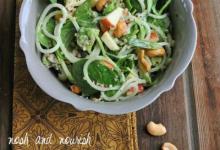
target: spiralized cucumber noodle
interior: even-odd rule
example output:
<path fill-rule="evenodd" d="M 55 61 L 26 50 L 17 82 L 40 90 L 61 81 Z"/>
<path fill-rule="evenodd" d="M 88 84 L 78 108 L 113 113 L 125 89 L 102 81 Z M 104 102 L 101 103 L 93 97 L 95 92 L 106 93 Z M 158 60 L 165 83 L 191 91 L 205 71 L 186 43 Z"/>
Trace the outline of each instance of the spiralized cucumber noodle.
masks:
<path fill-rule="evenodd" d="M 46 18 L 46 16 L 51 9 L 55 8 L 59 8 L 62 12 L 62 18 L 61 22 L 65 21 L 67 17 L 68 13 L 64 6 L 60 4 L 54 3 L 56 4 L 51 4 L 46 7 L 41 16 L 38 22 L 36 31 L 37 33 L 40 32 L 41 28 L 45 21 L 46 23 L 49 19 Z M 56 51 L 59 47 L 61 43 L 61 41 L 57 38 L 60 36 L 61 32 L 61 27 L 59 28 L 56 27 L 55 31 L 55 36 L 52 35 L 47 33 L 46 29 L 43 29 L 44 33 L 45 34 L 50 37 L 54 40 L 56 41 L 56 45 L 52 48 L 46 49 L 42 48 L 42 47 L 39 41 L 38 34 L 36 34 L 37 38 L 36 36 L 36 45 L 38 50 L 43 53 L 52 53 Z M 50 18 L 51 15 L 50 14 L 48 18 Z M 52 13 L 53 16 L 56 14 Z"/>
<path fill-rule="evenodd" d="M 131 79 L 130 79 L 125 82 L 124 83 L 116 93 L 112 97 L 108 97 L 104 92 L 101 92 L 101 97 L 107 101 L 120 100 L 127 99 L 131 97 L 132 97 L 137 94 L 138 90 L 138 84 L 143 84 L 147 82 L 144 80 L 142 80 L 137 78 L 133 78 Z M 132 88 L 133 86 L 134 88 L 134 92 L 130 95 L 126 96 L 122 96 L 125 92 Z"/>

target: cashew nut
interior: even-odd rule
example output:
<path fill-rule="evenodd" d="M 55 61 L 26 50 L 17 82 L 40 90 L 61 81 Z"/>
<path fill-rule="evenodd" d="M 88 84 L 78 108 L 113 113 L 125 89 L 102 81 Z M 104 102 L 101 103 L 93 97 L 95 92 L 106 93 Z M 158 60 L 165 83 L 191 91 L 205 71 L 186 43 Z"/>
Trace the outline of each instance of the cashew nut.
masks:
<path fill-rule="evenodd" d="M 166 134 L 167 131 L 166 130 L 165 126 L 161 124 L 157 124 L 151 121 L 151 122 L 148 123 L 146 127 L 147 130 L 151 135 L 156 136 L 161 136 L 165 134 Z"/>
<path fill-rule="evenodd" d="M 167 142 L 163 144 L 161 148 L 163 150 L 178 150 L 176 146 L 171 143 Z"/>
<path fill-rule="evenodd" d="M 70 86 L 71 91 L 76 94 L 80 94 L 81 92 L 81 91 L 80 87 L 76 86 L 77 85 L 74 85 Z"/>
<path fill-rule="evenodd" d="M 142 72 L 149 72 L 151 69 L 151 65 L 152 65 L 149 61 L 145 59 L 145 50 L 141 49 L 139 50 L 137 50 L 138 58 L 138 65 L 139 67 Z"/>
<path fill-rule="evenodd" d="M 108 1 L 109 0 L 99 0 L 96 4 L 96 8 L 98 11 L 102 11 L 102 10 Z"/>
<path fill-rule="evenodd" d="M 146 50 L 145 54 L 150 57 L 164 56 L 166 53 L 164 48 L 158 48 L 160 49 L 150 50 Z"/>
<path fill-rule="evenodd" d="M 127 29 L 127 25 L 125 21 L 124 20 L 120 20 L 117 25 L 113 33 L 115 37 L 120 38 L 121 37 L 126 33 Z"/>
<path fill-rule="evenodd" d="M 57 14 L 56 13 L 55 18 L 56 21 L 60 21 L 60 19 L 64 16 L 61 14 Z"/>

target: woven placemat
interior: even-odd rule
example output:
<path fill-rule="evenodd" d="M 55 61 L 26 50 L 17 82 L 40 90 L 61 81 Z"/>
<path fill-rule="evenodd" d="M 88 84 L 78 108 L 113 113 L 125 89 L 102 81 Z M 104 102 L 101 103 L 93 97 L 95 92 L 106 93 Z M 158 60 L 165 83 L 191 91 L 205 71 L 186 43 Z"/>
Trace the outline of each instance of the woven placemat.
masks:
<path fill-rule="evenodd" d="M 116 116 L 105 115 L 93 112 L 82 112 L 74 109 L 71 105 L 57 101 L 45 94 L 33 81 L 27 69 L 24 56 L 19 47 L 18 43 L 20 36 L 18 26 L 18 15 L 22 0 L 17 0 L 17 15 L 15 60 L 14 69 L 13 114 L 13 138 L 21 137 L 25 140 L 25 144 L 14 144 L 12 149 L 19 150 L 91 150 L 134 150 L 138 149 L 136 133 L 136 113 L 131 113 L 126 115 Z M 76 137 L 89 137 L 90 144 L 88 143 L 84 145 L 78 144 L 68 143 L 68 141 L 78 138 Z M 67 138 L 66 143 L 61 141 Z M 49 144 L 45 143 L 49 142 Z"/>

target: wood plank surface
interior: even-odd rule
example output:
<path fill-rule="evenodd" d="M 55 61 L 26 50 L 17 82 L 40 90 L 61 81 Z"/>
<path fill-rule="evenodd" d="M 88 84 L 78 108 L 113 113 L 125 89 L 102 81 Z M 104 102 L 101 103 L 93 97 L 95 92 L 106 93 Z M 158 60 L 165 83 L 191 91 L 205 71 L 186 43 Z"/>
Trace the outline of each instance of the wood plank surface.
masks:
<path fill-rule="evenodd" d="M 196 119 L 198 124 L 199 146 L 201 150 L 220 150 L 220 0 L 207 0 L 203 1 L 199 0 L 193 0 L 195 7 L 195 14 L 197 23 L 198 31 L 198 44 L 195 56 L 192 62 L 192 73 L 193 89 L 195 97 L 195 108 L 197 117 Z"/>
<path fill-rule="evenodd" d="M 15 22 L 15 1 L 13 0 L 0 0 L 0 53 L 0 150 L 5 150 L 10 148 L 11 147 L 7 144 L 8 142 L 8 137 L 11 136 L 12 109 L 12 98 L 13 76 L 13 64 L 14 44 Z"/>
<path fill-rule="evenodd" d="M 194 15 L 196 19 L 198 30 L 198 42 L 196 52 L 192 63 L 184 74 L 176 83 L 174 88 L 170 91 L 164 94 L 154 103 L 150 106 L 138 112 L 138 131 L 139 145 L 140 149 L 148 149 L 150 150 L 158 148 L 164 141 L 172 141 L 179 149 L 208 150 L 220 150 L 220 0 L 207 0 L 203 1 L 199 0 L 193 0 L 194 6 Z M 147 135 L 143 127 L 148 122 L 152 120 L 164 123 L 168 129 L 168 134 L 160 138 L 157 138 Z"/>

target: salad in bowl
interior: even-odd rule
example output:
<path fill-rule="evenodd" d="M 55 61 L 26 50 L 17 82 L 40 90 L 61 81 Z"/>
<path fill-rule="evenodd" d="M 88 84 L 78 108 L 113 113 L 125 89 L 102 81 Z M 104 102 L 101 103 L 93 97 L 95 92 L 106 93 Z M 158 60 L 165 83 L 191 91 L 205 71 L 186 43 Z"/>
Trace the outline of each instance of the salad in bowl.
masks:
<path fill-rule="evenodd" d="M 70 90 L 75 94 L 82 96 L 96 102 L 103 101 L 107 102 L 114 101 L 122 101 L 135 96 L 143 92 L 152 86 L 158 83 L 172 60 L 174 41 L 172 38 L 172 27 L 167 9 L 172 0 L 79 0 L 49 0 L 48 4 L 41 14 L 36 27 L 36 47 L 41 56 L 42 63 L 55 74 L 56 77 Z"/>

